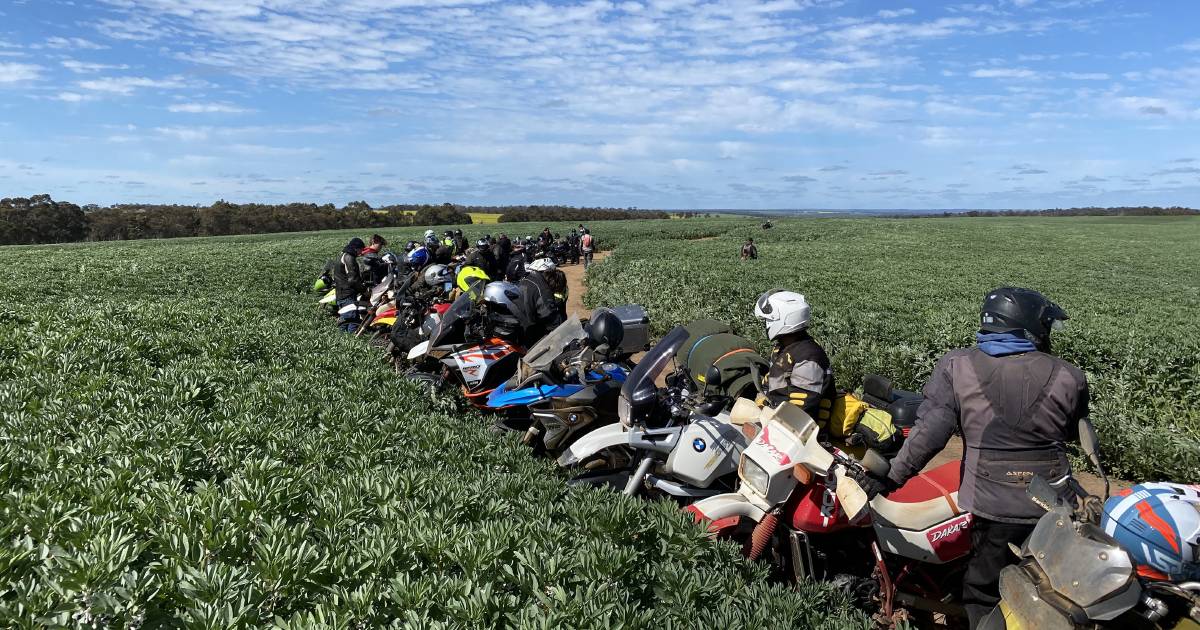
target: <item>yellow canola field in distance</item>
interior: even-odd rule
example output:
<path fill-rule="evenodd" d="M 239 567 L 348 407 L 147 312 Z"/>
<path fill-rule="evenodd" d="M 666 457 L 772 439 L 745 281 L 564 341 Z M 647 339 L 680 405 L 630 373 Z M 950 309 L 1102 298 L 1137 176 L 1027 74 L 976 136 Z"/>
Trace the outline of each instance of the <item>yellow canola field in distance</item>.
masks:
<path fill-rule="evenodd" d="M 472 212 L 468 214 L 471 218 L 473 224 L 495 224 L 499 222 L 499 218 L 502 216 L 501 213 L 478 213 Z"/>

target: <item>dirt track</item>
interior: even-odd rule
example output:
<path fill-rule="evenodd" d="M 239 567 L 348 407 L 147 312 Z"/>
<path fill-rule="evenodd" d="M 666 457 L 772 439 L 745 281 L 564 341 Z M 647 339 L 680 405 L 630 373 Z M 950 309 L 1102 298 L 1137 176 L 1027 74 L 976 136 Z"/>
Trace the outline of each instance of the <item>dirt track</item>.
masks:
<path fill-rule="evenodd" d="M 569 290 L 567 309 L 567 313 L 577 313 L 584 318 L 590 316 L 591 310 L 583 306 L 583 297 L 586 292 L 586 287 L 584 283 L 585 269 L 582 263 L 574 265 L 565 265 L 560 267 L 566 276 Z M 606 251 L 594 253 L 592 264 L 596 264 L 604 260 L 611 252 Z"/>
<path fill-rule="evenodd" d="M 590 316 L 591 310 L 583 307 L 583 297 L 586 292 L 586 287 L 584 283 L 585 270 L 582 264 L 562 266 L 567 278 L 569 293 L 567 313 L 575 312 L 584 317 Z M 962 441 L 955 435 L 945 449 L 927 466 L 926 470 L 942 465 L 948 462 L 961 460 L 963 452 Z M 1087 491 L 1098 496 L 1103 496 L 1103 483 L 1098 477 L 1081 471 L 1076 477 Z M 1130 487 L 1134 482 L 1112 479 L 1112 493 Z M 593 265 L 602 261 L 612 252 L 597 252 L 593 259 Z"/>

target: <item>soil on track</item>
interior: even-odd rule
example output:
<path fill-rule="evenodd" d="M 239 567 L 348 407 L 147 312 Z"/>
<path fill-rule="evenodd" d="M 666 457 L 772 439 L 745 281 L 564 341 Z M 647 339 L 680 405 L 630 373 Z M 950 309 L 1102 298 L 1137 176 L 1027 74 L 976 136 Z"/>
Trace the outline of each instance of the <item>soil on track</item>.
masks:
<path fill-rule="evenodd" d="M 560 267 L 566 276 L 568 287 L 567 313 L 577 313 L 582 317 L 590 317 L 591 311 L 583 305 L 583 297 L 587 291 L 584 283 L 585 269 L 582 263 L 573 265 L 565 265 Z M 592 264 L 597 264 L 604 260 L 612 252 L 604 251 L 594 253 Z"/>
<path fill-rule="evenodd" d="M 582 264 L 561 267 L 566 276 L 569 289 L 567 313 L 578 313 L 583 317 L 590 317 L 591 309 L 583 307 L 583 297 L 587 291 L 584 283 L 585 269 Z M 963 454 L 962 440 L 957 436 L 953 436 L 943 451 L 936 456 L 924 470 L 928 470 L 952 461 L 961 461 Z M 1104 488 L 1103 481 L 1097 476 L 1084 472 L 1076 472 L 1075 477 L 1088 492 L 1097 496 L 1103 496 Z M 1114 493 L 1132 486 L 1135 482 L 1125 480 L 1111 479 L 1111 492 Z M 611 252 L 596 252 L 593 259 L 593 265 L 602 262 Z M 716 237 L 707 237 L 699 240 L 709 240 Z"/>

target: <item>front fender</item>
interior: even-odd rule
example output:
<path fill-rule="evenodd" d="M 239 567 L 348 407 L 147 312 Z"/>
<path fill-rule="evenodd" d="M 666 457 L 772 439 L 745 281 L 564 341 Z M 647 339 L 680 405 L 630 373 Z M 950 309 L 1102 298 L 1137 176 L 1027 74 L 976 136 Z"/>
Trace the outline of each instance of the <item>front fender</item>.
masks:
<path fill-rule="evenodd" d="M 718 531 L 736 523 L 741 518 L 748 518 L 756 522 L 761 520 L 766 514 L 764 510 L 753 504 L 743 495 L 739 493 L 727 493 L 700 500 L 685 508 L 698 522 L 709 521 L 710 531 Z"/>
<path fill-rule="evenodd" d="M 558 459 L 558 464 L 563 467 L 573 466 L 611 447 L 630 443 L 632 433 L 628 431 L 619 423 L 599 427 L 576 440 Z"/>

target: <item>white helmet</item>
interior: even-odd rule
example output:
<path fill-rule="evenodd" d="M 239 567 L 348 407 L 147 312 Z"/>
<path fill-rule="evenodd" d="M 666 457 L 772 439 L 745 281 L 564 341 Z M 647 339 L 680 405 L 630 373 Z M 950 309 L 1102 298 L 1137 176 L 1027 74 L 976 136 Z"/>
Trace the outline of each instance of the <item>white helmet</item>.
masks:
<path fill-rule="evenodd" d="M 430 287 L 441 287 L 443 284 L 452 280 L 452 272 L 447 266 L 439 264 L 435 264 L 426 268 L 423 274 L 424 282 Z"/>
<path fill-rule="evenodd" d="M 769 339 L 773 340 L 780 336 L 798 331 L 807 328 L 810 318 L 810 307 L 804 296 L 795 292 L 776 289 L 761 294 L 755 305 L 755 317 L 767 323 L 767 334 Z"/>
<path fill-rule="evenodd" d="M 430 229 L 427 229 L 424 234 L 424 238 L 427 240 L 433 238 L 435 238 L 435 234 L 434 230 Z"/>
<path fill-rule="evenodd" d="M 555 263 L 549 258 L 539 258 L 525 265 L 528 271 L 545 272 L 555 269 L 556 267 Z"/>

